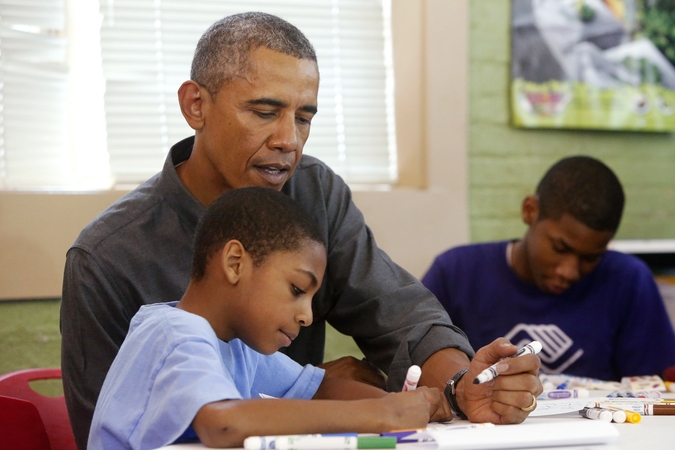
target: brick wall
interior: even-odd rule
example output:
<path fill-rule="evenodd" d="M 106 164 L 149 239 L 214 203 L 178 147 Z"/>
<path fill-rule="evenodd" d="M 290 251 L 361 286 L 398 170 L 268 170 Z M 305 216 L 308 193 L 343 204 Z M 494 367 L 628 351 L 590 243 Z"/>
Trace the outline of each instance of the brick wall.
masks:
<path fill-rule="evenodd" d="M 515 129 L 509 125 L 510 0 L 475 0 L 470 2 L 470 45 L 469 84 L 470 88 L 469 147 L 469 209 L 471 241 L 475 242 L 522 236 L 525 229 L 519 214 L 521 199 L 534 191 L 536 184 L 548 167 L 565 155 L 586 154 L 601 159 L 617 173 L 625 188 L 627 200 L 624 217 L 616 238 L 625 239 L 675 239 L 675 134 L 594 131 L 530 130 Z"/>

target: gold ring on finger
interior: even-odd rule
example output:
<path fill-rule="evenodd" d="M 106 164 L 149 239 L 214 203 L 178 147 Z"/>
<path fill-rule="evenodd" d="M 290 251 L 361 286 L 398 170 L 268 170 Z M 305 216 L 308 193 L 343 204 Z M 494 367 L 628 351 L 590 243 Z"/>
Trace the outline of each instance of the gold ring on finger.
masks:
<path fill-rule="evenodd" d="M 537 405 L 537 401 L 536 397 L 532 394 L 530 393 L 532 397 L 532 403 L 528 406 L 524 408 L 520 408 L 522 411 L 529 412 L 533 411 L 536 407 Z"/>

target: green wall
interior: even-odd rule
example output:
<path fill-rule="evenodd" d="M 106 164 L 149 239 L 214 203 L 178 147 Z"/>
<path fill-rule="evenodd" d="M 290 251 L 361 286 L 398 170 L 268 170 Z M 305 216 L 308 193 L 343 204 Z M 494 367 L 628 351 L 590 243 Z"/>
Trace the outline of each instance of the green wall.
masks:
<path fill-rule="evenodd" d="M 586 154 L 601 159 L 616 172 L 624 186 L 627 199 L 623 220 L 617 235 L 618 239 L 675 239 L 675 135 L 662 133 L 607 132 L 591 131 L 531 130 L 516 129 L 509 125 L 510 19 L 510 0 L 478 0 L 470 2 L 469 127 L 469 209 L 471 240 L 475 242 L 518 237 L 524 233 L 525 228 L 520 219 L 520 206 L 523 198 L 533 192 L 537 183 L 548 167 L 565 155 Z"/>
<path fill-rule="evenodd" d="M 0 374 L 31 368 L 43 368 L 60 367 L 60 348 L 61 340 L 59 328 L 59 317 L 60 299 L 48 299 L 46 300 L 0 301 Z M 62 385 L 55 380 L 31 382 L 32 388 L 44 395 L 54 396 L 62 394 Z"/>
<path fill-rule="evenodd" d="M 61 337 L 59 327 L 60 298 L 47 300 L 0 301 L 0 374 L 23 369 L 43 367 L 60 367 L 60 353 Z M 326 360 L 332 360 L 347 355 L 351 355 L 361 359 L 362 354 L 352 339 L 340 334 L 330 326 L 327 333 Z M 41 389 L 34 386 L 39 391 L 52 395 L 58 394 L 58 388 L 50 386 L 45 386 Z"/>

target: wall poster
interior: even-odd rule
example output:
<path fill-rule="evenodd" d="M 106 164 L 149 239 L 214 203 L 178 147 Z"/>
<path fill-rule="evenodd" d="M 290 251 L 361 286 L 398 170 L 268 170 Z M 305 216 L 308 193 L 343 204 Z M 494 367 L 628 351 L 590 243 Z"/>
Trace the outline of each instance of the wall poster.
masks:
<path fill-rule="evenodd" d="M 528 128 L 561 128 L 648 131 L 656 132 L 675 131 L 675 0 L 512 0 L 511 83 L 511 113 L 513 126 Z"/>

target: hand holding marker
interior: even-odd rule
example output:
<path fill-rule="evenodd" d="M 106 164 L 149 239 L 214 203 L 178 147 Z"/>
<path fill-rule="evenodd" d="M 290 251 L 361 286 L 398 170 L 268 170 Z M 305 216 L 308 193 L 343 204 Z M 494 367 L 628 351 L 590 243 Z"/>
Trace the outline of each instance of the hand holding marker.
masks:
<path fill-rule="evenodd" d="M 474 384 L 481 384 L 491 380 L 498 376 L 499 374 L 496 367 L 502 361 L 500 361 L 487 368 L 480 373 L 473 381 Z M 521 356 L 527 354 L 538 354 L 542 348 L 542 344 L 538 341 L 532 341 L 531 343 L 526 345 L 522 347 L 513 355 L 507 358 L 512 358 Z"/>

